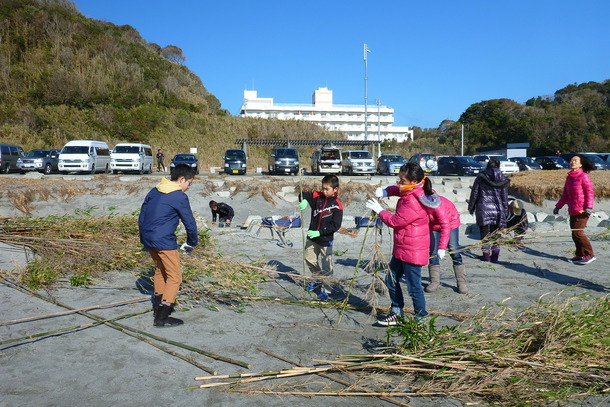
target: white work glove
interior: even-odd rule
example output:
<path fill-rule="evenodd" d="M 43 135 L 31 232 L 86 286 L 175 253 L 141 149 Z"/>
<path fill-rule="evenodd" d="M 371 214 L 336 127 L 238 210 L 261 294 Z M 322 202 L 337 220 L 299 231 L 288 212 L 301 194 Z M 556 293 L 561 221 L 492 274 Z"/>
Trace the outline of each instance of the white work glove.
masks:
<path fill-rule="evenodd" d="M 190 255 L 192 252 L 194 248 L 186 243 L 184 243 L 180 246 L 180 250 L 184 251 L 186 253 L 184 254 Z"/>
<path fill-rule="evenodd" d="M 375 198 L 383 198 L 388 196 L 388 193 L 386 189 L 379 187 L 377 187 L 375 193 Z"/>
<path fill-rule="evenodd" d="M 369 210 L 370 209 L 378 214 L 385 209 L 379 204 L 379 202 L 375 199 L 370 199 L 366 202 L 366 206 Z"/>
<path fill-rule="evenodd" d="M 440 249 L 438 250 L 437 251 L 437 255 L 439 259 L 440 260 L 441 260 L 445 257 L 446 253 L 446 250 Z"/>

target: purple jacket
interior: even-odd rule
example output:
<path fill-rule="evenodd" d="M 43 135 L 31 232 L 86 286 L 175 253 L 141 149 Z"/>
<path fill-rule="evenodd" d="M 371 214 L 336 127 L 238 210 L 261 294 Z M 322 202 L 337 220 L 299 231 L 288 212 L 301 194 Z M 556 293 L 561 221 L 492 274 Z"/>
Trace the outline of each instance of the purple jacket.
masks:
<path fill-rule="evenodd" d="M 419 202 L 417 197 L 422 187 L 414 187 L 416 188 L 403 196 L 398 200 L 395 214 L 392 214 L 388 211 L 382 211 L 379 215 L 381 219 L 385 224 L 394 229 L 394 239 L 393 256 L 399 260 L 416 265 L 424 265 L 428 264 L 430 239 L 429 224 L 429 218 L 427 212 Z"/>
<path fill-rule="evenodd" d="M 570 216 L 575 216 L 585 209 L 593 209 L 594 201 L 594 189 L 589 175 L 581 169 L 574 171 L 569 171 L 566 179 L 563 193 L 560 199 L 556 205 L 556 207 L 560 209 L 567 203 L 568 207 L 568 212 Z"/>
<path fill-rule="evenodd" d="M 473 184 L 471 191 L 468 207 L 470 213 L 476 212 L 476 222 L 478 226 L 493 225 L 497 225 L 500 227 L 506 227 L 506 222 L 508 211 L 508 186 L 510 182 L 498 168 L 488 168 L 478 175 Z"/>

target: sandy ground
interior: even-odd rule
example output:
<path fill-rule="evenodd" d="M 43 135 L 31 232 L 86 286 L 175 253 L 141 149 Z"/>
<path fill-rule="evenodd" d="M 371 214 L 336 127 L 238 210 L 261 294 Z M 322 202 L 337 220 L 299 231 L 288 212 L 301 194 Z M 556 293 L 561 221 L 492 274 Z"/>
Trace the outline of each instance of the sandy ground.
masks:
<path fill-rule="evenodd" d="M 99 325 L 39 339 L 32 339 L 0 346 L 0 362 L 3 366 L 0 383 L 0 406 L 139 406 L 148 404 L 184 406 L 200 405 L 205 406 L 355 406 L 392 405 L 379 399 L 357 398 L 251 395 L 223 392 L 222 388 L 187 390 L 197 376 L 208 376 L 206 372 L 107 326 Z M 192 306 L 175 315 L 185 320 L 185 325 L 171 329 L 154 329 L 151 312 L 124 320 L 123 324 L 250 364 L 250 370 L 173 347 L 223 375 L 282 369 L 291 366 L 258 350 L 263 349 L 307 366 L 315 366 L 314 360 L 329 360 L 340 354 L 366 353 L 369 347 L 385 344 L 386 329 L 375 326 L 370 314 L 348 310 L 339 325 L 339 312 L 335 310 L 256 301 L 249 304 L 240 312 L 226 306 Z M 444 260 L 440 290 L 426 296 L 428 310 L 439 315 L 437 325 L 452 325 L 458 323 L 451 314 L 472 315 L 482 307 L 502 302 L 516 310 L 530 306 L 543 294 L 556 295 L 571 286 L 571 290 L 560 294 L 566 297 L 585 292 L 595 296 L 606 295 L 610 289 L 610 275 L 607 264 L 610 241 L 601 239 L 592 241 L 598 261 L 586 266 L 576 266 L 564 260 L 574 254 L 566 223 L 557 222 L 534 231 L 523 248 L 502 251 L 498 264 L 483 263 L 476 259 L 478 252 L 464 252 L 470 291 L 465 296 L 457 293 L 449 259 Z M 234 226 L 228 229 L 212 229 L 220 252 L 227 257 L 242 260 L 262 260 L 284 272 L 303 272 L 301 229 L 290 230 L 286 235 L 294 247 L 280 247 L 267 230 L 244 230 L 236 226 L 250 215 L 285 215 L 293 213 L 295 204 L 280 200 L 277 209 L 258 197 L 248 199 L 241 193 L 231 199 L 211 196 L 202 197 L 195 184 L 189 192 L 194 210 L 209 221 L 208 199 L 230 202 L 237 212 Z M 134 276 L 128 272 L 114 272 L 87 288 L 71 288 L 66 280 L 50 292 L 40 292 L 74 308 L 110 303 L 143 297 Z M 68 213 L 95 205 L 94 215 L 115 211 L 130 212 L 140 207 L 143 196 L 159 179 L 140 179 L 141 191 L 129 196 L 80 197 L 69 204 L 51 200 L 37 205 L 34 216 Z M 2 321 L 60 312 L 64 309 L 0 284 L 0 294 L 4 301 Z M 0 326 L 0 341 L 88 323 L 92 321 L 78 314 Z M 361 229 L 357 238 L 336 234 L 335 278 L 348 280 L 354 273 L 366 229 Z M 287 276 L 278 276 L 262 286 L 260 296 L 290 299 L 313 298 L 297 283 Z M 151 303 L 145 301 L 91 312 L 108 318 L 148 309 Z M 22 251 L 0 246 L 0 269 L 22 266 L 25 259 Z M 411 405 L 462 406 L 461 402 L 452 399 L 400 398 Z M 380 237 L 369 231 L 367 243 L 377 240 L 388 258 L 391 251 L 391 236 L 384 227 Z M 309 382 L 311 388 L 329 386 L 339 390 L 342 386 L 312 375 L 290 383 Z M 354 304 L 362 301 L 369 281 L 359 279 L 352 293 Z M 0 216 L 16 216 L 4 190 L 0 197 Z M 347 218 L 365 213 L 363 201 L 354 201 L 345 211 Z M 467 233 L 467 225 L 462 225 L 460 238 L 462 246 L 474 245 L 479 237 Z M 585 405 L 610 406 L 608 397 L 585 400 Z M 599 226 L 587 229 L 591 236 L 608 230 Z M 379 296 L 380 306 L 389 307 L 388 296 Z M 335 298 L 343 298 L 346 288 L 335 290 Z M 528 207 L 530 211 L 551 211 L 546 208 Z"/>

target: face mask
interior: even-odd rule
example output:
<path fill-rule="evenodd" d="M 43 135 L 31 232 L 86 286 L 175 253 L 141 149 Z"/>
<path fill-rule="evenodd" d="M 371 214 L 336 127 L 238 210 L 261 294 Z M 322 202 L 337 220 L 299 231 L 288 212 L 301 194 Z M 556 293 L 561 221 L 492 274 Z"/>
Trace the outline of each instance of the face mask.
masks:
<path fill-rule="evenodd" d="M 400 196 L 403 196 L 407 194 L 415 188 L 419 186 L 423 186 L 424 182 L 424 181 L 426 177 L 424 177 L 419 183 L 410 185 L 398 184 Z"/>

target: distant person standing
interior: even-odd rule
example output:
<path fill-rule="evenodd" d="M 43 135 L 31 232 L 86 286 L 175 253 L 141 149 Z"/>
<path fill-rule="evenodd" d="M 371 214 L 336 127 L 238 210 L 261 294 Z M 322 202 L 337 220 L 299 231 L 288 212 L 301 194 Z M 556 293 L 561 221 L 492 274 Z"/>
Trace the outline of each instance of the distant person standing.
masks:
<path fill-rule="evenodd" d="M 592 213 L 594 204 L 594 188 L 588 173 L 596 167 L 586 156 L 574 155 L 570 161 L 570 170 L 566 179 L 563 194 L 553 210 L 553 214 L 557 215 L 562 207 L 567 203 L 570 217 L 570 228 L 572 232 L 572 238 L 576 247 L 575 257 L 569 260 L 575 264 L 585 265 L 595 260 L 591 244 L 584 231 L 589 218 Z"/>
<path fill-rule="evenodd" d="M 476 223 L 480 229 L 481 240 L 485 239 L 488 235 L 492 235 L 488 243 L 493 245 L 491 248 L 486 245 L 482 247 L 483 254 L 479 260 L 497 263 L 500 251 L 500 247 L 495 246 L 493 234 L 499 229 L 506 227 L 509 204 L 508 203 L 508 186 L 510 182 L 500 170 L 500 161 L 496 158 L 491 158 L 488 163 L 486 169 L 478 175 L 473 184 L 471 191 L 468 208 L 470 214 L 476 213 Z"/>
<path fill-rule="evenodd" d="M 555 154 L 556 156 L 560 156 L 561 155 L 561 151 L 560 150 L 556 150 Z"/>
<path fill-rule="evenodd" d="M 158 172 L 161 172 L 161 169 L 164 173 L 166 170 L 166 169 L 163 162 L 164 158 L 164 155 L 161 149 L 158 149 L 156 156 L 157 160 L 157 168 Z"/>

